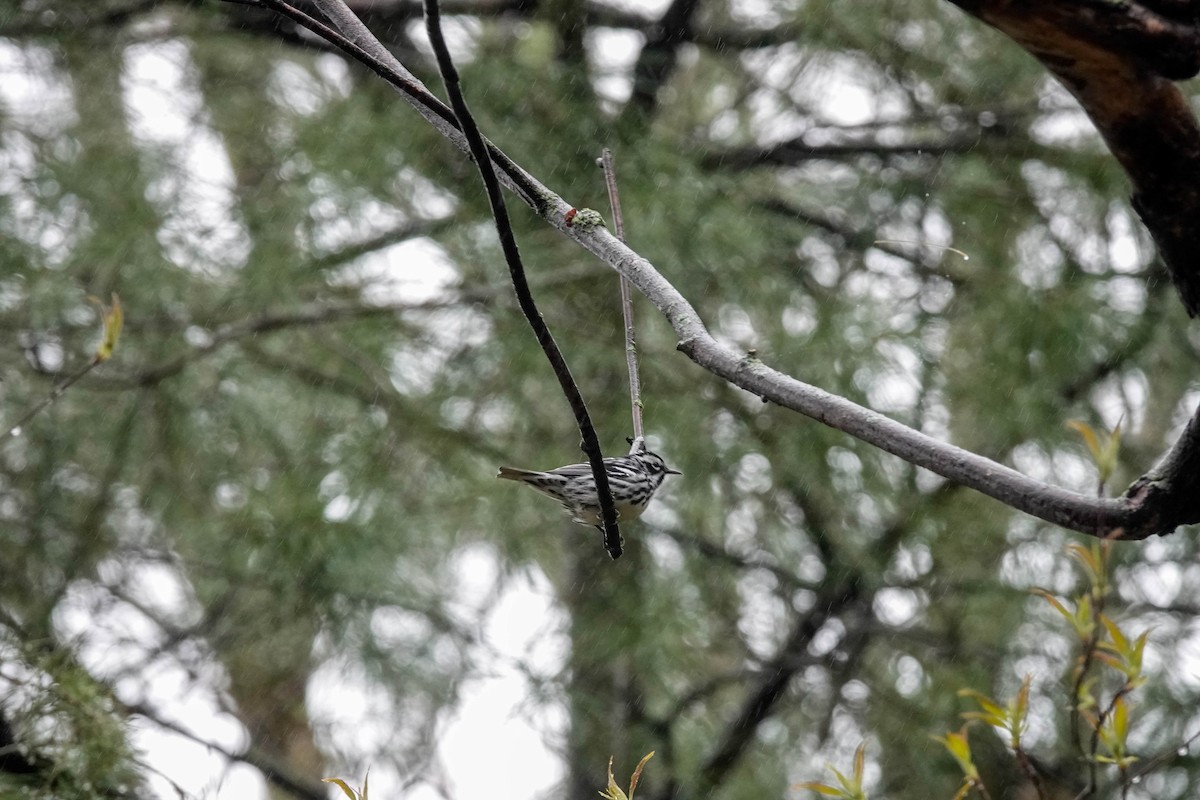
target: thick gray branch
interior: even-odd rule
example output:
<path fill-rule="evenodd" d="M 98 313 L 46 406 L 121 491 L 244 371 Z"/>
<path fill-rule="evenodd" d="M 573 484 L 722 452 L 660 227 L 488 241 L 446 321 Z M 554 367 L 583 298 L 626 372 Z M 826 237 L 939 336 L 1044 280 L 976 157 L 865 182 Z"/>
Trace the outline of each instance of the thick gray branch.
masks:
<path fill-rule="evenodd" d="M 679 349 L 699 365 L 722 378 L 767 400 L 801 413 L 942 476 L 993 497 L 1007 505 L 1063 527 L 1093 535 L 1120 538 L 1140 538 L 1173 531 L 1176 526 L 1200 520 L 1191 491 L 1179 480 L 1166 485 L 1164 479 L 1187 473 L 1180 470 L 1159 468 L 1133 486 L 1129 496 L 1118 499 L 1099 498 L 1070 491 L 1028 477 L 1006 466 L 934 438 L 880 414 L 775 370 L 751 355 L 741 354 L 720 343 L 710 334 L 692 305 L 647 261 L 600 227 L 582 235 L 568 229 L 568 234 L 623 275 L 662 312 L 679 337 Z M 1176 462 L 1181 454 L 1192 450 L 1178 444 L 1163 466 Z M 1200 419 L 1194 419 L 1187 429 L 1190 436 L 1200 429 Z M 1159 507 L 1168 495 L 1181 501 Z M 1153 503 L 1147 502 L 1156 488 L 1160 492 Z"/>

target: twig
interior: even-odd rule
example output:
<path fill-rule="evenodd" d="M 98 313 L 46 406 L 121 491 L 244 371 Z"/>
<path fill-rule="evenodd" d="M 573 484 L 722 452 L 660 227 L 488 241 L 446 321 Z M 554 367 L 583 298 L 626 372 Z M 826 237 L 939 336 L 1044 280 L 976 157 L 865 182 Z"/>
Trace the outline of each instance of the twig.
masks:
<path fill-rule="evenodd" d="M 1085 642 L 1078 669 L 1073 685 L 1072 694 L 1072 704 L 1069 717 L 1070 736 L 1073 744 L 1078 750 L 1081 757 L 1089 762 L 1089 785 L 1095 785 L 1095 759 L 1090 757 L 1080 730 L 1080 721 L 1079 698 L 1089 671 L 1093 663 L 1099 642 L 1099 626 L 1098 624 Z M 1103 610 L 1103 597 L 1096 599 L 1096 606 L 1093 611 L 1093 619 L 1098 623 L 1098 616 Z"/>
<path fill-rule="evenodd" d="M 1038 800 L 1047 800 L 1044 786 L 1037 769 L 1032 760 L 1026 752 L 1023 747 L 1015 749 L 1015 757 L 1020 769 L 1028 779 L 1033 787 Z"/>
<path fill-rule="evenodd" d="M 442 33 L 437 0 L 425 0 L 426 27 L 449 98 L 460 128 L 466 139 L 485 186 L 498 234 L 520 306 L 546 356 L 575 415 L 582 440 L 581 446 L 588 458 L 596 484 L 601 510 L 605 547 L 611 558 L 616 559 L 623 553 L 616 510 L 603 460 L 600 444 L 584 400 L 564 358 L 536 305 L 530 290 L 502 193 L 487 146 L 471 114 L 460 86 L 460 80 Z"/>
<path fill-rule="evenodd" d="M 1085 597 L 1090 598 L 1091 621 L 1092 629 L 1083 643 L 1083 649 L 1079 659 L 1072 690 L 1072 702 L 1070 714 L 1070 734 L 1072 743 L 1079 751 L 1081 758 L 1087 762 L 1089 777 L 1088 788 L 1081 792 L 1080 797 L 1085 797 L 1089 791 L 1094 792 L 1097 766 L 1095 758 L 1098 741 L 1097 736 L 1099 729 L 1098 724 L 1092 732 L 1090 749 L 1086 746 L 1080 728 L 1081 711 L 1080 706 L 1081 695 L 1088 681 L 1089 673 L 1098 660 L 1097 656 L 1104 629 L 1102 622 L 1107 596 L 1107 550 L 1103 545 L 1100 549 L 1101 566 L 1098 572 L 1100 577 L 1094 579 Z"/>
<path fill-rule="evenodd" d="M 88 362 L 85 366 L 55 386 L 46 397 L 34 406 L 12 425 L 6 433 L 4 438 L 9 438 L 18 435 L 22 427 L 42 411 L 60 398 L 66 390 L 104 361 L 97 357 Z"/>
<path fill-rule="evenodd" d="M 1075 796 L 1074 800 L 1084 800 L 1095 797 L 1099 788 L 1098 777 L 1098 763 L 1097 756 L 1099 748 L 1099 738 L 1101 729 L 1115 709 L 1118 702 L 1133 689 L 1127 681 L 1118 690 L 1094 722 L 1088 750 L 1085 756 L 1088 761 L 1088 784 Z M 1122 773 L 1126 772 L 1122 767 Z"/>
<path fill-rule="evenodd" d="M 1130 781 L 1136 783 L 1144 776 L 1151 773 L 1175 759 L 1186 755 L 1193 743 L 1200 739 L 1200 729 L 1184 740 L 1181 745 L 1171 745 L 1165 748 L 1157 754 L 1140 761 L 1137 768 L 1130 777 Z"/>
<path fill-rule="evenodd" d="M 65 391 L 99 365 L 110 359 L 114 353 L 124 322 L 124 312 L 118 295 L 113 293 L 111 306 L 105 306 L 94 298 L 90 298 L 101 309 L 102 333 L 101 340 L 90 362 L 53 388 L 47 397 L 37 404 L 24 415 L 8 430 L 3 438 L 8 438 L 18 434 L 22 426 L 58 399 Z"/>
<path fill-rule="evenodd" d="M 625 349 L 629 378 L 633 431 L 630 453 L 640 452 L 645 449 L 640 379 L 639 374 L 635 323 L 630 284 L 622 274 L 620 280 L 620 288 L 625 336 Z M 622 242 L 626 241 L 612 153 L 609 148 L 603 148 L 600 163 L 604 172 L 605 182 L 611 206 L 616 236 Z"/>

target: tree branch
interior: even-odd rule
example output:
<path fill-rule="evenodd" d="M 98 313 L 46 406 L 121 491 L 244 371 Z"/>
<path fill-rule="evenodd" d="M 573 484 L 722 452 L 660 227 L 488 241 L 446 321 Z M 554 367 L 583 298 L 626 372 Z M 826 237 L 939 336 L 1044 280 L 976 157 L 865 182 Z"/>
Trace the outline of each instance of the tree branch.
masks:
<path fill-rule="evenodd" d="M 1200 32 L 1193 3 L 1156 2 L 1152 11 L 1148 3 L 1065 0 L 949 0 L 1012 38 L 1042 62 L 1079 101 L 1134 184 L 1132 202 L 1157 245 L 1190 316 L 1200 316 L 1200 273 L 1195 256 L 1200 250 L 1200 229 L 1194 222 L 1200 215 L 1200 129 L 1188 100 L 1171 81 L 1192 77 L 1200 68 Z M 1163 15 L 1168 8 L 1176 17 Z"/>
<path fill-rule="evenodd" d="M 977 151 L 985 138 L 1001 139 L 1004 133 L 987 128 L 980 128 L 963 134 L 893 143 L 880 142 L 878 137 L 844 137 L 843 141 L 809 144 L 804 136 L 768 145 L 736 147 L 706 153 L 700 163 L 707 168 L 750 169 L 763 166 L 793 166 L 815 160 L 845 161 L 864 156 L 873 156 L 883 159 L 907 156 L 925 156 L 938 157 L 953 154 L 963 154 Z"/>
<path fill-rule="evenodd" d="M 158 364 L 144 366 L 123 377 L 110 378 L 99 384 L 107 388 L 150 387 L 180 373 L 192 363 L 215 353 L 228 344 L 247 338 L 283 330 L 312 327 L 350 320 L 397 314 L 403 311 L 440 308 L 463 302 L 466 298 L 446 301 L 442 300 L 376 305 L 319 303 L 287 311 L 267 312 L 242 320 L 218 326 L 204 343 L 190 347 L 187 351 Z"/>
<path fill-rule="evenodd" d="M 625 350 L 629 380 L 633 433 L 630 454 L 644 450 L 644 432 L 641 395 L 641 391 L 636 342 L 636 332 L 630 285 L 623 275 L 619 279 L 625 338 Z M 612 151 L 607 147 L 603 149 L 600 161 L 604 174 L 616 235 L 621 241 L 625 242 L 623 218 L 616 179 Z"/>
<path fill-rule="evenodd" d="M 918 242 L 906 248 L 897 247 L 895 242 L 879 239 L 877 230 L 853 229 L 836 220 L 832 215 L 803 208 L 777 198 L 767 198 L 755 202 L 757 206 L 790 220 L 818 228 L 841 238 L 845 246 L 863 252 L 873 249 L 908 262 L 915 273 L 925 278 L 934 277 L 947 281 L 957 288 L 965 285 L 964 273 L 953 271 L 944 259 L 934 260 L 926 259 L 918 251 L 922 245 Z"/>
<path fill-rule="evenodd" d="M 1177 526 L 1200 521 L 1200 493 L 1195 492 L 1197 479 L 1183 470 L 1200 461 L 1200 420 L 1192 419 L 1189 435 L 1174 448 L 1162 464 L 1117 499 L 1098 498 L 1073 492 L 1028 477 L 1006 466 L 938 440 L 866 408 L 805 383 L 721 344 L 710 334 L 694 308 L 651 264 L 599 225 L 568 224 L 565 214 L 573 208 L 494 147 L 489 150 L 504 182 L 530 204 L 543 219 L 624 276 L 660 310 L 680 339 L 678 348 L 702 368 L 767 400 L 798 412 L 949 479 L 994 498 L 1011 507 L 1069 529 L 1105 538 L 1136 539 L 1172 532 Z M 370 52 L 310 18 L 300 15 L 292 17 L 379 73 L 446 137 L 465 151 L 467 145 L 450 112 L 423 88 L 404 77 L 406 70 L 388 67 L 385 59 L 395 60 L 376 42 L 370 45 Z M 1200 252 L 1200 229 L 1192 224 L 1200 212 L 1200 171 L 1193 186 L 1197 215 L 1179 217 L 1198 238 L 1191 252 Z M 279 0 L 260 0 L 265 5 L 291 15 L 299 13 Z M 315 0 L 324 6 L 341 0 Z M 1200 309 L 1200 281 L 1195 294 Z M 1200 145 L 1195 159 L 1200 170 Z M 1200 468 L 1190 474 L 1200 476 Z"/>
<path fill-rule="evenodd" d="M 56 401 L 72 386 L 103 362 L 98 359 L 92 359 L 81 368 L 70 375 L 52 388 L 48 395 L 28 410 L 15 422 L 10 424 L 7 430 L 1 438 L 8 438 L 19 434 L 23 426 Z"/>
<path fill-rule="evenodd" d="M 768 719 L 785 693 L 794 675 L 806 662 L 803 657 L 810 642 L 828 619 L 857 600 L 860 588 L 852 581 L 848 586 L 834 588 L 819 599 L 811 612 L 799 618 L 773 661 L 762 670 L 762 677 L 748 694 L 738 713 L 726 726 L 720 737 L 719 743 L 701 765 L 700 774 L 707 788 L 717 786 L 740 757 L 764 720 Z"/>
<path fill-rule="evenodd" d="M 443 309 L 466 305 L 495 303 L 508 298 L 501 295 L 501 287 L 482 286 L 457 289 L 448 297 L 410 302 L 406 301 L 384 304 L 340 303 L 313 303 L 289 310 L 267 311 L 244 319 L 212 325 L 208 339 L 201 344 L 189 346 L 184 352 L 156 364 L 139 366 L 120 376 L 97 377 L 89 384 L 95 388 L 120 390 L 150 386 L 176 376 L 193 363 L 217 352 L 226 345 L 265 334 L 288 330 L 302 329 L 381 316 L 393 316 L 406 312 Z M 540 287 L 561 285 L 592 275 L 593 269 L 570 268 L 538 278 L 533 284 Z"/>
<path fill-rule="evenodd" d="M 681 339 L 678 348 L 706 370 L 767 400 L 801 413 L 924 468 L 990 496 L 1014 508 L 1066 528 L 1106 538 L 1137 539 L 1171 532 L 1179 525 L 1200 521 L 1200 497 L 1180 469 L 1157 468 L 1143 486 L 1136 482 L 1124 498 L 1108 499 L 1091 497 L 1035 480 L 999 463 L 941 441 L 870 410 L 773 369 L 752 355 L 740 355 L 711 336 L 693 307 L 647 260 L 630 250 L 604 229 L 594 229 L 573 238 L 625 276 L 663 313 Z M 1187 464 L 1200 458 L 1185 448 L 1174 454 L 1171 464 Z M 1200 426 L 1194 418 L 1191 427 Z"/>
<path fill-rule="evenodd" d="M 319 269 L 341 265 L 365 255 L 382 250 L 396 244 L 418 238 L 432 235 L 448 229 L 457 221 L 457 217 L 452 214 L 443 217 L 431 219 L 417 219 L 404 222 L 391 230 L 380 233 L 367 239 L 351 243 L 340 249 L 323 254 L 314 258 L 311 266 Z"/>

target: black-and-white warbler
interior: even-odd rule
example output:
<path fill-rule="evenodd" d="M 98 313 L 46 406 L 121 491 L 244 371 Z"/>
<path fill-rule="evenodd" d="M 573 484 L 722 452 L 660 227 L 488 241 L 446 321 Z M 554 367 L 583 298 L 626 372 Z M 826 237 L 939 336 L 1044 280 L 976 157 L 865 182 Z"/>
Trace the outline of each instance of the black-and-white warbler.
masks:
<path fill-rule="evenodd" d="M 526 483 L 538 491 L 559 501 L 577 523 L 602 527 L 598 495 L 590 464 L 582 463 L 569 465 L 543 472 L 501 467 L 497 477 Z M 603 459 L 614 503 L 621 522 L 638 518 L 644 511 L 667 474 L 683 474 L 667 467 L 660 455 L 644 450 L 629 455 Z"/>

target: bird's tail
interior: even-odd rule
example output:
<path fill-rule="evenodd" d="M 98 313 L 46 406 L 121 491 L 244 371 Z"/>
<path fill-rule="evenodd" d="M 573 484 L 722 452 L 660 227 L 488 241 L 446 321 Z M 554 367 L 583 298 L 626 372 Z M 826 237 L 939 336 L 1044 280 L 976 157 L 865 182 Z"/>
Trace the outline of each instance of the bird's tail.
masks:
<path fill-rule="evenodd" d="M 497 475 L 498 478 L 518 481 L 526 481 L 530 478 L 538 476 L 539 473 L 532 471 L 501 466 Z"/>

